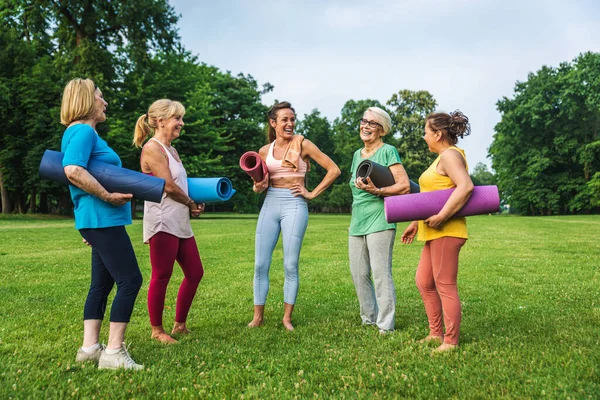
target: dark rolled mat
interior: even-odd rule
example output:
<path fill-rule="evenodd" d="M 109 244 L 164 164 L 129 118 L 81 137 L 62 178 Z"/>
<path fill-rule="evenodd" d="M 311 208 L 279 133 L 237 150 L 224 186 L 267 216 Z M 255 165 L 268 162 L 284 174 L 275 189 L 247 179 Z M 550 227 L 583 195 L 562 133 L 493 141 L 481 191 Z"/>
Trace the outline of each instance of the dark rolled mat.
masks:
<path fill-rule="evenodd" d="M 456 189 L 453 188 L 449 189 L 386 197 L 384 200 L 384 208 L 386 219 L 388 223 L 402 222 L 418 220 L 424 220 L 439 213 L 452 193 Z M 493 185 L 487 186 L 475 186 L 470 198 L 466 204 L 454 216 L 458 217 L 463 216 L 468 216 L 498 212 L 500 204 L 499 194 L 497 186 Z"/>
<path fill-rule="evenodd" d="M 232 183 L 227 177 L 216 177 L 212 178 L 187 178 L 188 186 L 188 194 L 195 203 L 211 203 L 228 201 L 236 192 L 236 190 L 232 188 Z"/>
<path fill-rule="evenodd" d="M 374 185 L 378 188 L 386 187 L 394 185 L 395 181 L 392 173 L 388 167 L 369 160 L 364 160 L 359 165 L 357 169 L 357 177 L 362 177 L 364 182 L 366 183 L 366 178 L 370 177 Z M 420 189 L 419 185 L 411 180 L 410 181 L 410 193 L 419 193 Z"/>
<path fill-rule="evenodd" d="M 267 173 L 267 169 L 266 165 L 262 159 L 259 154 L 253 151 L 250 151 L 243 154 L 240 159 L 239 164 L 242 169 L 257 182 L 261 182 L 264 178 Z"/>
<path fill-rule="evenodd" d="M 163 195 L 165 183 L 164 179 L 148 175 L 135 171 L 98 161 L 91 160 L 88 164 L 87 170 L 107 191 L 120 193 L 131 194 L 136 198 L 143 200 L 160 203 Z M 39 174 L 41 178 L 50 180 L 64 184 L 72 184 L 66 176 L 62 165 L 63 153 L 46 149 L 42 158 L 39 169 Z"/>

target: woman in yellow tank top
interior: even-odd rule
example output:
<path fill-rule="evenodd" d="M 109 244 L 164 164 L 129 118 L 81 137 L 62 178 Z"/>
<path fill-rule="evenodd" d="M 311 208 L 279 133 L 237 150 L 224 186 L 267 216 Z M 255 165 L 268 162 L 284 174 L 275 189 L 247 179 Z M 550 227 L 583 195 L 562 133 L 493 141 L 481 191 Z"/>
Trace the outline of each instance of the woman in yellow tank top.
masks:
<path fill-rule="evenodd" d="M 421 342 L 433 341 L 440 342 L 440 346 L 433 351 L 438 352 L 454 349 L 458 346 L 459 332 L 461 317 L 461 306 L 457 286 L 458 260 L 460 250 L 468 237 L 465 217 L 452 218 L 467 202 L 473 190 L 473 184 L 468 173 L 468 167 L 464 151 L 455 146 L 457 141 L 470 133 L 470 125 L 467 117 L 458 110 L 450 114 L 442 112 L 429 114 L 426 119 L 424 139 L 431 151 L 439 155 L 427 170 L 419 177 L 421 192 L 426 192 L 451 188 L 456 188 L 440 212 L 423 221 L 413 221 L 405 230 L 401 237 L 402 243 L 411 244 L 418 231 L 418 240 L 425 242 L 416 274 L 416 283 L 424 303 L 429 323 L 429 334 Z M 445 335 L 442 324 L 442 316 L 445 327 Z"/>

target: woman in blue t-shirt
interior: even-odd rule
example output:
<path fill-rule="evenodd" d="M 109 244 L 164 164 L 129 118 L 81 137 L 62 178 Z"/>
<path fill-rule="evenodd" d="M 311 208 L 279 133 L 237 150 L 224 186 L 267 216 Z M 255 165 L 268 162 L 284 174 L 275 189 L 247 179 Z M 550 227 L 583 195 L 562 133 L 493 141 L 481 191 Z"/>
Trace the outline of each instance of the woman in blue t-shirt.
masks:
<path fill-rule="evenodd" d="M 124 225 L 131 224 L 130 194 L 108 192 L 86 169 L 92 159 L 121 167 L 121 159 L 95 131 L 96 124 L 105 121 L 107 104 L 101 92 L 90 79 L 73 79 L 64 88 L 61 109 L 61 123 L 67 127 L 62 137 L 61 150 L 64 154 L 62 165 L 71 184 L 69 188 L 74 205 L 75 225 L 87 244 L 92 247 L 91 268 L 91 283 L 84 309 L 84 339 L 76 357 L 77 362 L 93 361 L 100 368 L 144 369 L 133 361 L 124 345 L 124 334 L 132 312 L 137 295 L 142 284 L 142 277 L 131 242 Z M 98 342 L 108 296 L 116 282 L 117 288 L 110 314 L 110 329 L 107 347 Z"/>
<path fill-rule="evenodd" d="M 359 303 L 362 322 L 366 325 L 377 325 L 381 333 L 385 334 L 394 330 L 395 318 L 395 290 L 392 274 L 392 253 L 396 230 L 396 224 L 388 224 L 385 218 L 383 196 L 389 196 L 409 193 L 410 188 L 408 176 L 401 163 L 400 155 L 395 147 L 384 143 L 382 139 L 391 129 L 391 119 L 387 112 L 378 107 L 369 107 L 360 121 L 360 137 L 364 144 L 363 148 L 357 150 L 354 154 L 351 168 L 352 176 L 349 183 L 353 197 L 351 223 L 349 230 L 349 254 L 350 268 Z M 391 186 L 377 188 L 369 177 L 365 182 L 356 176 L 359 164 L 367 159 L 390 168 L 395 181 Z"/>

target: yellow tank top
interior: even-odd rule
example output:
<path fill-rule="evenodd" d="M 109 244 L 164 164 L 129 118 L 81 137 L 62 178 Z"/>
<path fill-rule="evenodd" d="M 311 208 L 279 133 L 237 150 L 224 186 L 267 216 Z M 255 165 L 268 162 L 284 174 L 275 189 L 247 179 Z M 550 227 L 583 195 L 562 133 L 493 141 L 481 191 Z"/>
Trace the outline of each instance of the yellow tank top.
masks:
<path fill-rule="evenodd" d="M 450 218 L 440 229 L 433 229 L 426 225 L 421 221 L 418 222 L 418 241 L 427 241 L 443 237 L 454 237 L 468 239 L 468 233 L 465 217 Z M 429 192 L 457 187 L 448 176 L 443 176 L 436 172 L 441 156 L 440 155 L 420 177 L 419 182 L 421 192 Z M 452 150 L 457 151 L 465 158 L 465 163 L 467 163 L 466 157 L 463 150 L 455 146 L 451 146 L 446 151 Z"/>

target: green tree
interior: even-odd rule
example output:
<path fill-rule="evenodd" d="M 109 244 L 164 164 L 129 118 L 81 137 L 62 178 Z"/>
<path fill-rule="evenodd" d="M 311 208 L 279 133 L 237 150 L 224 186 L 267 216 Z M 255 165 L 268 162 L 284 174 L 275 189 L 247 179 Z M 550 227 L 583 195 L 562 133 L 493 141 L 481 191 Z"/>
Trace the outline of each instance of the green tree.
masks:
<path fill-rule="evenodd" d="M 475 167 L 470 175 L 473 182 L 475 186 L 488 185 L 495 185 L 495 177 L 493 172 L 489 171 L 487 165 L 483 163 L 479 162 Z"/>
<path fill-rule="evenodd" d="M 316 145 L 319 149 L 330 157 L 335 160 L 334 150 L 335 148 L 333 137 L 333 130 L 331 125 L 327 118 L 321 115 L 316 108 L 309 114 L 305 114 L 303 119 L 298 124 L 296 131 L 304 136 Z M 310 190 L 319 184 L 326 174 L 328 172 L 317 164 L 313 162 L 311 165 L 311 170 L 307 175 L 307 185 Z M 327 190 L 318 197 L 309 203 L 310 211 L 323 211 L 328 209 L 331 191 Z"/>
<path fill-rule="evenodd" d="M 503 117 L 495 128 L 496 132 L 489 152 L 503 198 L 521 213 L 533 215 L 562 214 L 593 211 L 595 206 L 592 200 L 595 192 L 593 180 L 596 172 L 600 171 L 599 150 L 600 103 L 598 93 L 600 89 L 600 53 L 587 53 L 579 56 L 571 63 L 563 63 L 557 68 L 545 66 L 535 73 L 529 74 L 526 82 L 517 82 L 513 99 L 503 98 L 496 104 Z"/>
<path fill-rule="evenodd" d="M 387 104 L 391 111 L 390 114 L 393 124 L 393 129 L 392 133 L 397 140 L 396 145 L 401 156 L 404 167 L 408 174 L 409 178 L 416 182 L 421 173 L 426 170 L 435 158 L 434 154 L 430 152 L 426 143 L 423 139 L 425 119 L 428 114 L 434 111 L 437 104 L 432 95 L 426 91 L 420 91 L 400 90 L 399 92 L 392 95 Z"/>

